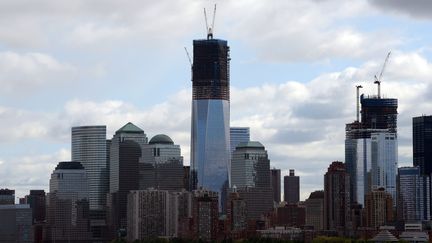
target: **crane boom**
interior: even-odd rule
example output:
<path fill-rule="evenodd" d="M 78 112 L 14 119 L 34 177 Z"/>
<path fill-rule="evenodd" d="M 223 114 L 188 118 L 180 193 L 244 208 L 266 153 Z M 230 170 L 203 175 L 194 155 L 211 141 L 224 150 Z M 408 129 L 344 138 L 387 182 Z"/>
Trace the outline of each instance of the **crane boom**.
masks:
<path fill-rule="evenodd" d="M 209 28 L 207 18 L 206 10 L 204 7 L 204 15 L 205 19 L 206 29 L 207 34 L 208 34 Z"/>
<path fill-rule="evenodd" d="M 388 62 L 389 58 L 391 54 L 391 50 L 387 55 L 381 71 L 379 76 L 378 81 L 381 81 L 382 76 Z"/>
<path fill-rule="evenodd" d="M 186 53 L 190 64 L 192 68 L 193 65 L 191 57 L 186 47 L 184 47 Z"/>
<path fill-rule="evenodd" d="M 212 32 L 214 32 L 214 25 L 215 21 L 216 9 L 216 3 L 214 6 L 213 18 L 212 21 L 211 29 L 212 27 Z"/>

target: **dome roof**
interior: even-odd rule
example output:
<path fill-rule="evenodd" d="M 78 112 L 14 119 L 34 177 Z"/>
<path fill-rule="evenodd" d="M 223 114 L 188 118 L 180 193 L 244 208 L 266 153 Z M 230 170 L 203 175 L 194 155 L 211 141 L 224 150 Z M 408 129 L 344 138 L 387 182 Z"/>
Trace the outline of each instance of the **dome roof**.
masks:
<path fill-rule="evenodd" d="M 164 134 L 157 134 L 159 135 L 155 135 L 149 142 L 149 144 L 174 144 L 174 143 L 170 137 Z"/>

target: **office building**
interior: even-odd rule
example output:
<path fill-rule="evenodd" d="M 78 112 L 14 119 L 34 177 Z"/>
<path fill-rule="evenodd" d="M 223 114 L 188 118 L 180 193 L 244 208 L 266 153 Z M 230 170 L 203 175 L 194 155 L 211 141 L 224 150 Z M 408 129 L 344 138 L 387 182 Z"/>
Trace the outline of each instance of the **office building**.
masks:
<path fill-rule="evenodd" d="M 111 140 L 110 149 L 110 192 L 107 199 L 108 211 L 107 217 L 111 232 L 117 232 L 118 230 L 127 228 L 127 196 L 130 191 L 135 190 L 139 190 L 139 171 L 140 165 L 139 161 L 142 155 L 142 148 L 148 142 L 146 135 L 143 130 L 131 123 L 128 123 L 118 130 L 116 132 Z"/>
<path fill-rule="evenodd" d="M 242 198 L 246 203 L 247 221 L 253 221 L 260 220 L 262 216 L 268 213 L 273 211 L 273 205 L 274 207 L 273 198 L 273 190 L 269 187 L 245 187 L 241 188 L 234 189 L 238 192 L 240 198 Z"/>
<path fill-rule="evenodd" d="M 32 209 L 32 221 L 33 223 L 42 222 L 45 220 L 46 208 L 46 195 L 44 190 L 30 190 L 30 194 L 25 196 L 24 200 L 25 199 L 23 204 L 29 204 L 31 209 Z"/>
<path fill-rule="evenodd" d="M 107 150 L 106 145 L 106 126 L 79 126 L 77 127 L 72 127 L 71 146 L 72 144 L 72 161 L 79 161 L 85 168 L 89 184 L 89 196 L 90 210 L 104 210 L 106 205 L 106 197 L 109 187 L 108 163 L 106 154 Z"/>
<path fill-rule="evenodd" d="M 273 192 L 273 201 L 276 203 L 280 203 L 281 201 L 281 171 L 282 170 L 273 168 L 272 170 L 271 168 L 271 181 Z"/>
<path fill-rule="evenodd" d="M 106 225 L 106 200 L 109 189 L 109 166 L 107 156 L 106 126 L 102 125 L 97 125 L 93 126 L 82 126 L 72 127 L 71 131 L 72 161 L 78 161 L 83 165 L 87 175 L 88 182 L 90 213 L 93 236 L 95 240 L 103 237 L 103 229 Z"/>
<path fill-rule="evenodd" d="M 305 204 L 305 225 L 308 226 L 312 226 L 314 230 L 319 231 L 319 230 L 323 230 L 324 218 L 324 191 L 315 191 L 310 194 L 310 195 L 308 199 L 306 199 Z"/>
<path fill-rule="evenodd" d="M 337 231 L 339 235 L 343 235 L 351 228 L 350 205 L 350 196 L 349 179 L 349 175 L 346 171 L 344 162 L 335 161 L 329 166 L 327 171 L 324 177 L 324 230 L 333 230 Z"/>
<path fill-rule="evenodd" d="M 81 163 L 72 161 L 73 162 L 60 162 L 51 175 L 49 189 L 49 193 L 47 197 L 47 217 L 46 215 L 47 226 L 45 238 L 48 242 L 89 242 L 91 238 L 89 214 L 88 185 L 86 173 L 84 168 Z"/>
<path fill-rule="evenodd" d="M 32 212 L 28 204 L 21 204 L 17 205 L 11 204 L 0 204 L 0 243 L 10 243 L 14 242 L 19 243 L 33 243 L 32 224 Z"/>
<path fill-rule="evenodd" d="M 243 142 L 249 142 L 250 140 L 250 128 L 248 127 L 230 127 L 230 153 L 232 154 L 235 150 L 237 146 L 238 145 Z"/>
<path fill-rule="evenodd" d="M 431 206 L 430 208 L 431 200 L 430 176 L 422 176 L 420 167 L 402 167 L 398 169 L 398 175 L 397 182 L 398 192 L 397 213 L 398 221 L 408 223 L 423 221 L 427 221 L 431 219 Z"/>
<path fill-rule="evenodd" d="M 0 205 L 6 205 L 15 204 L 15 190 L 5 189 L 0 189 Z"/>
<path fill-rule="evenodd" d="M 298 203 L 300 200 L 300 180 L 299 176 L 295 176 L 295 172 L 293 168 L 289 170 L 289 175 L 285 176 L 284 177 L 284 200 L 286 203 L 293 204 Z"/>
<path fill-rule="evenodd" d="M 390 224 L 393 220 L 393 201 L 392 197 L 390 193 L 386 192 L 384 188 L 380 188 L 373 190 L 366 195 L 365 205 L 366 217 L 366 226 L 375 229 L 379 229 L 379 227 Z"/>
<path fill-rule="evenodd" d="M 412 126 L 413 132 L 412 130 L 413 138 L 413 165 L 419 167 L 422 175 L 432 175 L 432 116 L 421 116 L 419 117 L 414 117 Z"/>
<path fill-rule="evenodd" d="M 184 186 L 183 183 L 183 159 L 179 145 L 175 145 L 171 138 L 164 134 L 160 134 L 153 137 L 149 142 L 150 143 L 143 146 L 143 150 L 142 157 L 140 161 L 140 189 L 143 190 L 151 188 L 162 190 L 177 191 L 182 190 Z"/>
<path fill-rule="evenodd" d="M 398 165 L 397 146 L 397 135 L 394 133 L 372 133 L 371 136 L 372 165 L 372 170 L 371 174 L 372 184 L 371 182 L 372 189 L 384 188 L 386 191 L 392 195 L 392 198 L 396 198 L 396 178 Z M 396 206 L 395 199 L 394 201 L 394 206 Z"/>
<path fill-rule="evenodd" d="M 183 166 L 183 188 L 188 191 L 191 191 L 190 180 L 190 166 Z"/>
<path fill-rule="evenodd" d="M 226 190 L 229 186 L 230 152 L 230 115 L 229 56 L 229 47 L 227 41 L 223 40 L 214 39 L 210 36 L 206 39 L 193 41 L 192 89 L 192 120 L 191 143 L 191 163 L 192 189 L 203 188 L 213 191 L 218 192 L 219 197 L 220 209 L 222 209 L 225 198 Z"/>
<path fill-rule="evenodd" d="M 262 187 L 271 188 L 270 160 L 268 158 L 268 154 L 264 147 L 260 142 L 251 141 L 249 142 L 245 142 L 238 145 L 233 153 L 231 167 L 231 184 L 237 188 L 248 187 Z"/>

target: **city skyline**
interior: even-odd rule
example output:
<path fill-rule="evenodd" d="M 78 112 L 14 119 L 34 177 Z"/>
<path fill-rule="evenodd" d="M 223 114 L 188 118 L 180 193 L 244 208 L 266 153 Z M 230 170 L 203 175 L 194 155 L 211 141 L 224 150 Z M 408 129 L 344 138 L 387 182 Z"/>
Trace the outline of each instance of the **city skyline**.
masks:
<path fill-rule="evenodd" d="M 178 3 L 145 3 L 127 16 L 130 6 L 117 9 L 116 3 L 108 2 L 104 10 L 96 10 L 92 5 L 78 4 L 64 7 L 53 3 L 24 10 L 20 4 L 10 4 L 0 9 L 16 14 L 14 18 L 21 18 L 0 33 L 0 60 L 4 65 L 0 70 L 2 87 L 0 103 L 0 186 L 16 190 L 16 196 L 22 197 L 31 189 L 47 189 L 49 174 L 58 162 L 70 160 L 70 130 L 72 126 L 95 125 L 107 125 L 107 138 L 111 137 L 116 129 L 130 121 L 145 130 L 149 137 L 164 132 L 181 146 L 185 166 L 189 164 L 191 88 L 189 65 L 182 46 L 192 47 L 192 39 L 206 38 L 201 7 L 212 8 L 212 3 L 193 0 L 192 4 Z M 432 70 L 430 46 L 431 34 L 419 32 L 430 26 L 429 5 L 418 8 L 409 8 L 404 12 L 403 5 L 385 6 L 386 1 L 348 4 L 336 1 L 321 3 L 306 1 L 298 5 L 274 1 L 276 7 L 256 2 L 253 6 L 246 3 L 219 3 L 216 18 L 215 37 L 228 40 L 231 46 L 232 126 L 249 126 L 252 140 L 262 141 L 268 151 L 272 167 L 282 168 L 282 176 L 288 174 L 288 169 L 293 167 L 302 179 L 300 199 L 305 200 L 311 191 L 322 189 L 323 181 L 318 175 L 323 175 L 330 161 L 344 161 L 344 124 L 355 119 L 355 84 L 363 84 L 365 94 L 376 94 L 373 76 L 380 71 L 386 53 L 391 49 L 393 53 L 383 77 L 382 89 L 384 96 L 398 98 L 400 102 L 398 131 L 399 135 L 399 166 L 412 166 L 411 117 L 432 113 L 432 103 L 427 93 L 430 89 Z M 57 41 L 41 22 L 55 20 L 49 26 L 54 31 L 66 26 L 58 43 L 51 45 Z M 72 21 L 63 16 L 48 13 L 53 9 L 78 20 Z M 140 24 L 146 20 L 162 24 L 151 28 Z M 147 8 L 150 4 L 164 16 L 159 18 Z M 263 28 L 249 16 L 259 15 L 256 20 L 267 24 Z M 340 7 L 333 15 L 325 11 L 336 6 Z M 273 18 L 264 21 L 275 8 L 277 13 Z M 390 28 L 391 24 L 401 24 L 404 28 Z M 374 18 L 379 18 L 375 26 L 370 26 Z M 13 27 L 23 30 L 12 34 Z M 302 8 L 308 9 L 286 17 Z M 299 29 L 292 27 L 289 21 L 298 25 Z M 163 64 L 168 54 L 172 59 Z M 88 16 L 98 12 L 94 20 Z M 128 48 L 122 48 L 129 43 L 135 44 Z M 345 25 L 337 24 L 338 21 L 346 21 Z M 110 49 L 106 55 L 100 53 Z M 318 43 L 311 39 L 318 37 Z M 140 30 L 134 35 L 132 30 Z"/>

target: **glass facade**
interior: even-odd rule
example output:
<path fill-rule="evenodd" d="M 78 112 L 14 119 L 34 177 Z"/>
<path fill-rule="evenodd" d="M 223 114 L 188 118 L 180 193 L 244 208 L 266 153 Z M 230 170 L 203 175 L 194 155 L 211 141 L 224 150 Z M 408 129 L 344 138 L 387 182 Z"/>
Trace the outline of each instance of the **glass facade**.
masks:
<path fill-rule="evenodd" d="M 86 171 L 89 185 L 89 201 L 91 210 L 104 210 L 106 203 L 106 193 L 108 192 L 109 184 L 109 179 L 108 164 L 106 152 L 107 152 L 106 143 L 106 126 L 81 126 L 72 128 L 72 161 L 79 161 L 84 167 Z"/>
<path fill-rule="evenodd" d="M 224 187 L 228 187 L 228 173 L 230 166 L 230 158 L 229 151 L 230 147 L 229 140 L 229 102 L 225 100 L 193 100 L 192 123 L 192 154 L 191 158 L 193 175 L 196 175 L 195 182 L 197 188 L 202 187 L 209 190 L 217 192 L 221 194 Z"/>
<path fill-rule="evenodd" d="M 372 165 L 371 182 L 372 189 L 377 189 L 381 187 L 385 188 L 386 192 L 390 193 L 393 199 L 396 198 L 396 180 L 398 165 L 397 137 L 395 133 L 371 133 L 371 151 Z M 396 200 L 393 200 L 394 206 L 396 206 Z"/>

